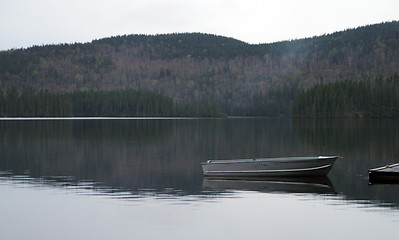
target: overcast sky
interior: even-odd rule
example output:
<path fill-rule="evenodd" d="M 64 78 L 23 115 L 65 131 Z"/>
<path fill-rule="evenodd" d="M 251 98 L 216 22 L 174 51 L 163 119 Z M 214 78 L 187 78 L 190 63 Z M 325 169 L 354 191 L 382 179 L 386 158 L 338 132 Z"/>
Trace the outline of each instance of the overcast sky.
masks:
<path fill-rule="evenodd" d="M 395 20 L 399 20 L 399 0 L 246 0 L 0 0 L 0 50 L 15 48 L 28 47 L 35 45 L 82 42 L 88 42 L 94 39 L 127 34 L 150 34 L 192 32 L 210 33 L 235 38 L 250 43 L 266 43 L 315 36 L 365 25 Z"/>

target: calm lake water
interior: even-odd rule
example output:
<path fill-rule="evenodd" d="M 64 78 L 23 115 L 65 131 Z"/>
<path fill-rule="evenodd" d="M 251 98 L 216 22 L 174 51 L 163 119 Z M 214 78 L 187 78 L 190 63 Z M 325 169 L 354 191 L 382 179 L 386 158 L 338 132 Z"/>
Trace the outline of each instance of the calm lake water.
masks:
<path fill-rule="evenodd" d="M 369 185 L 367 169 L 399 162 L 399 124 L 397 120 L 301 120 L 254 118 L 230 118 L 226 119 L 78 119 L 48 120 L 0 120 L 0 239 L 245 239 L 256 238 L 279 239 L 355 239 L 397 238 L 399 231 L 399 185 L 376 184 Z M 312 179 L 276 179 L 272 181 L 217 181 L 203 177 L 200 163 L 209 159 L 217 159 L 320 155 L 339 155 L 345 157 L 336 162 L 328 177 Z"/>

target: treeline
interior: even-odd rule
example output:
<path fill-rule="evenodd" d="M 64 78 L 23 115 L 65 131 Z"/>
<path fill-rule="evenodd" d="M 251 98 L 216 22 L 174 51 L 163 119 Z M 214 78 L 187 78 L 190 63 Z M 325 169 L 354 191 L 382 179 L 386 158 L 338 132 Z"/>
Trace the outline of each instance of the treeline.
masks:
<path fill-rule="evenodd" d="M 293 103 L 292 112 L 293 117 L 329 118 L 349 117 L 363 118 L 395 118 L 399 117 L 399 75 L 396 74 L 392 77 L 386 78 L 380 77 L 372 81 L 368 80 L 358 81 L 345 81 L 332 83 L 324 85 L 317 85 L 303 92 L 296 97 Z"/>
<path fill-rule="evenodd" d="M 109 117 L 113 116 L 118 117 L 145 117 L 161 116 L 165 117 L 172 116 L 188 116 L 211 117 L 222 117 L 227 115 L 220 112 L 212 101 L 204 99 L 195 103 L 188 104 L 180 103 L 176 103 L 169 97 L 150 91 L 130 89 L 126 90 L 94 91 L 85 89 L 71 93 L 53 93 L 46 91 L 37 92 L 30 88 L 24 87 L 21 92 L 14 86 L 3 92 L 0 88 L 0 117 Z"/>

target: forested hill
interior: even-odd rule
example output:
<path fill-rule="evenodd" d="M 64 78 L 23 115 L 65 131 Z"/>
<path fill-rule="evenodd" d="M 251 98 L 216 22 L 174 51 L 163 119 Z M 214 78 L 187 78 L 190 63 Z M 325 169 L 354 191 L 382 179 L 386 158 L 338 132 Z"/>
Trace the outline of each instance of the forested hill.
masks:
<path fill-rule="evenodd" d="M 399 21 L 379 24 L 372 25 L 316 37 L 268 44 L 253 45 L 230 38 L 208 34 L 194 33 L 155 35 L 127 35 L 95 40 L 89 43 L 84 43 L 38 46 L 25 49 L 16 49 L 0 52 L 0 87 L 4 92 L 12 86 L 19 88 L 30 87 L 37 91 L 44 90 L 51 92 L 63 93 L 85 90 L 103 90 L 138 89 L 151 90 L 170 97 L 175 101 L 194 102 L 206 101 L 215 105 L 223 112 L 236 115 L 288 115 L 294 97 L 300 89 L 343 80 L 373 80 L 380 76 L 391 77 L 399 70 Z"/>

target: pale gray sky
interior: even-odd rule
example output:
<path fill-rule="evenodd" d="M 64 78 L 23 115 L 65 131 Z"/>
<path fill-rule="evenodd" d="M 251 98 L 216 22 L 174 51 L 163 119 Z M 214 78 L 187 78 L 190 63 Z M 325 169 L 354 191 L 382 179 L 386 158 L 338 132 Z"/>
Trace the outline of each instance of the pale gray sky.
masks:
<path fill-rule="evenodd" d="M 191 32 L 209 33 L 231 37 L 250 43 L 266 43 L 314 36 L 386 21 L 399 20 L 399 0 L 331 0 L 327 1 L 319 0 L 0 0 L 0 50 L 15 48 L 28 47 L 35 45 L 82 42 L 87 42 L 96 39 L 118 35 L 143 33 L 148 34 Z"/>

